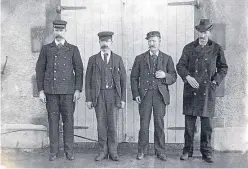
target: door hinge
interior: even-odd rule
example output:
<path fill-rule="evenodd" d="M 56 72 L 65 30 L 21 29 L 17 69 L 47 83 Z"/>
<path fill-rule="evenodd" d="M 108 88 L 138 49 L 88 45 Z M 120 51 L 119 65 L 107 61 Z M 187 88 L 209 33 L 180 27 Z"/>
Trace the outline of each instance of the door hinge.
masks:
<path fill-rule="evenodd" d="M 79 10 L 86 9 L 86 7 L 84 6 L 64 6 L 58 5 L 56 9 L 56 12 L 59 14 L 61 14 L 61 11 L 64 10 Z"/>
<path fill-rule="evenodd" d="M 188 1 L 182 2 L 173 2 L 167 4 L 170 6 L 175 6 L 186 5 L 190 5 L 195 6 L 198 10 L 200 8 L 201 4 L 201 0 L 193 0 L 195 1 L 190 1 L 186 2 Z"/>

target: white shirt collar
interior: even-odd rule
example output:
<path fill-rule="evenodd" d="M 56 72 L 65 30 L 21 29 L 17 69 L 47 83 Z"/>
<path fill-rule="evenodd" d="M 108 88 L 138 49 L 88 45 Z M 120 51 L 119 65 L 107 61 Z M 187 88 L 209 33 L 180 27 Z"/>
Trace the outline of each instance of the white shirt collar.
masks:
<path fill-rule="evenodd" d="M 65 41 L 65 39 L 63 39 L 59 42 L 58 43 L 57 39 L 55 39 L 55 43 L 56 45 L 60 44 L 64 45 Z"/>
<path fill-rule="evenodd" d="M 106 52 L 108 53 L 107 60 L 107 62 L 109 62 L 111 53 L 111 51 Z M 101 51 L 101 56 L 104 61 L 104 53 L 105 52 Z"/>
<path fill-rule="evenodd" d="M 159 55 L 159 51 L 157 51 L 156 53 L 157 57 Z M 151 57 L 153 54 L 150 49 L 150 53 Z"/>

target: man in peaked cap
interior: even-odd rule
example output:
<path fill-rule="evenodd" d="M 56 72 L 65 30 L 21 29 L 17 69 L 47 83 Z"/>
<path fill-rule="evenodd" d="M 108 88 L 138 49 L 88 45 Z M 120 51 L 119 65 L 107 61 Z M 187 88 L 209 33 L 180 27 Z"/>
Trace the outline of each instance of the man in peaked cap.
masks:
<path fill-rule="evenodd" d="M 117 135 L 117 108 L 123 109 L 125 105 L 126 99 L 126 71 L 121 56 L 118 55 L 111 51 L 112 39 L 113 32 L 106 31 L 98 33 L 100 46 L 101 51 L 97 54 L 94 55 L 89 58 L 86 74 L 85 86 L 86 96 L 86 100 L 88 108 L 91 109 L 94 107 L 96 115 L 97 121 L 98 140 L 99 146 L 99 153 L 94 160 L 99 161 L 109 156 L 113 161 L 118 161 L 117 146 L 118 146 Z"/>
<path fill-rule="evenodd" d="M 201 19 L 199 25 L 195 26 L 195 28 L 198 32 L 198 38 L 194 41 L 186 45 L 183 50 L 182 55 L 176 67 L 179 74 L 184 82 L 183 105 L 183 113 L 185 116 L 185 130 L 184 137 L 185 141 L 182 155 L 180 159 L 185 160 L 192 157 L 193 153 L 193 148 L 194 132 L 196 120 L 197 117 L 200 117 L 201 121 L 201 127 L 200 150 L 202 154 L 202 159 L 209 163 L 213 163 L 212 156 L 211 137 L 212 131 L 212 127 L 211 120 L 214 115 L 215 107 L 215 102 L 216 86 L 219 86 L 225 76 L 226 76 L 228 68 L 222 47 L 218 44 L 210 39 L 209 38 L 211 34 L 210 32 L 213 26 L 208 19 Z"/>
<path fill-rule="evenodd" d="M 166 106 L 170 103 L 168 86 L 176 82 L 177 76 L 172 58 L 168 55 L 164 53 L 159 50 L 161 39 L 160 32 L 156 31 L 152 31 L 146 34 L 148 35 L 144 38 L 148 40 L 149 50 L 137 56 L 136 57 L 132 69 L 130 78 L 131 82 L 131 87 L 133 99 L 138 103 L 139 107 L 140 123 L 140 127 L 138 141 L 138 150 L 137 159 L 140 160 L 144 158 L 148 151 L 149 141 L 149 127 L 151 116 L 153 110 L 154 122 L 154 143 L 155 153 L 157 157 L 161 160 L 166 161 L 167 159 L 165 152 L 165 145 L 164 122 L 165 110 Z"/>
<path fill-rule="evenodd" d="M 63 133 L 64 149 L 66 156 L 67 160 L 74 160 L 73 146 L 74 138 L 74 121 L 73 117 L 75 105 L 75 103 L 80 97 L 80 92 L 82 91 L 83 79 L 83 65 L 79 51 L 77 46 L 70 44 L 65 40 L 64 36 L 66 32 L 66 26 L 67 22 L 62 20 L 55 20 L 53 23 L 53 29 L 55 40 L 51 43 L 43 46 L 40 53 L 36 66 L 36 71 L 37 85 L 39 93 L 39 97 L 42 102 L 46 103 L 46 107 L 48 112 L 49 130 L 50 149 L 50 153 L 49 160 L 54 161 L 57 157 L 59 149 L 59 124 L 60 114 L 62 115 L 63 127 Z"/>

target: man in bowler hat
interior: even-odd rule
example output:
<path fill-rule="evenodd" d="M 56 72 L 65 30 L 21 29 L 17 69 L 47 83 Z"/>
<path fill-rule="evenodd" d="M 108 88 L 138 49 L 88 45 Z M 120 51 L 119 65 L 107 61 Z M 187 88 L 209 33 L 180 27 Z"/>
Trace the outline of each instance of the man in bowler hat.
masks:
<path fill-rule="evenodd" d="M 179 158 L 182 160 L 186 160 L 192 157 L 193 153 L 193 147 L 194 133 L 196 118 L 200 116 L 201 122 L 200 150 L 202 155 L 202 159 L 209 163 L 213 162 L 212 158 L 211 137 L 212 131 L 212 127 L 211 120 L 214 115 L 215 108 L 216 90 L 216 86 L 219 86 L 225 76 L 226 76 L 228 68 L 222 47 L 218 44 L 210 39 L 209 38 L 211 34 L 211 30 L 213 26 L 208 19 L 201 19 L 199 25 L 195 26 L 195 28 L 198 33 L 198 38 L 194 41 L 186 45 L 183 50 L 182 55 L 176 67 L 179 74 L 184 82 L 183 105 L 183 113 L 185 116 L 185 130 L 184 137 L 185 141 L 182 156 Z"/>
<path fill-rule="evenodd" d="M 113 32 L 104 31 L 98 33 L 99 38 L 99 42 L 101 51 L 94 55 L 89 58 L 86 74 L 85 86 L 86 96 L 86 100 L 88 108 L 90 109 L 94 107 L 96 115 L 97 121 L 98 140 L 99 146 L 99 153 L 94 160 L 99 161 L 109 157 L 114 161 L 118 161 L 117 146 L 118 146 L 117 135 L 117 108 L 123 109 L 125 105 L 126 99 L 126 73 L 122 58 L 118 55 L 111 51 L 112 41 Z"/>
<path fill-rule="evenodd" d="M 42 46 L 38 60 L 36 66 L 36 71 L 37 85 L 39 93 L 39 97 L 42 102 L 46 103 L 46 107 L 48 112 L 49 132 L 50 148 L 50 153 L 49 160 L 54 161 L 57 157 L 59 149 L 59 124 L 60 114 L 62 115 L 63 127 L 63 133 L 64 149 L 66 156 L 67 160 L 74 160 L 73 148 L 74 136 L 74 120 L 73 118 L 75 103 L 80 97 L 80 92 L 82 91 L 83 77 L 83 65 L 79 51 L 77 47 L 69 43 L 65 40 L 64 36 L 66 32 L 66 26 L 67 22 L 62 20 L 55 20 L 53 23 L 53 31 L 55 39 L 52 43 Z"/>
<path fill-rule="evenodd" d="M 151 116 L 153 110 L 154 124 L 154 143 L 155 153 L 157 157 L 161 160 L 166 161 L 167 159 L 165 152 L 165 142 L 164 125 L 165 107 L 169 104 L 170 100 L 168 86 L 176 82 L 177 76 L 172 58 L 168 55 L 164 53 L 159 50 L 161 39 L 160 32 L 156 31 L 152 31 L 147 34 L 146 40 L 148 40 L 149 50 L 137 56 L 136 57 L 132 69 L 130 78 L 131 82 L 131 87 L 133 99 L 139 104 L 140 126 L 138 141 L 138 152 L 137 159 L 140 160 L 144 158 L 148 151 L 149 141 L 149 127 Z"/>

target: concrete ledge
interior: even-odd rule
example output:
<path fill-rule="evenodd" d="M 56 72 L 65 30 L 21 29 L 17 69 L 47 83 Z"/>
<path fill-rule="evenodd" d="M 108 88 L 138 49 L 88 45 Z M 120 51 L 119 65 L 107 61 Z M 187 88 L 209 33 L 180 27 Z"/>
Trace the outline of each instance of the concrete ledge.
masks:
<path fill-rule="evenodd" d="M 248 132 L 246 128 L 244 127 L 228 127 L 224 128 L 214 128 L 212 138 L 212 145 L 214 150 L 221 151 L 237 151 L 246 152 L 248 149 L 248 142 L 247 138 Z"/>
<path fill-rule="evenodd" d="M 43 148 L 43 147 L 48 145 L 48 138 L 47 127 L 42 125 L 26 124 L 3 124 L 1 127 L 1 147 L 4 148 L 19 148 L 28 149 Z"/>

